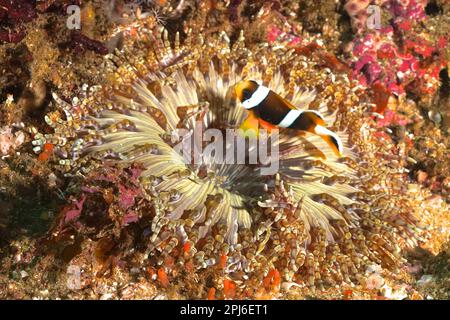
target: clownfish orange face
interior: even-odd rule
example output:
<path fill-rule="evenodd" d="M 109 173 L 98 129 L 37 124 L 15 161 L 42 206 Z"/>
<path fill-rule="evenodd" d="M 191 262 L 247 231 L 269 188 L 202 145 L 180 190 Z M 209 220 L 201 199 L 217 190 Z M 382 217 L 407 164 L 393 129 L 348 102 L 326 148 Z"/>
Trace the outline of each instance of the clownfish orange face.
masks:
<path fill-rule="evenodd" d="M 237 97 L 241 102 L 244 107 L 249 110 L 254 108 L 261 104 L 261 102 L 270 94 L 271 90 L 264 86 L 260 85 L 255 81 L 251 80 L 246 80 L 238 83 L 235 87 L 235 92 Z"/>
<path fill-rule="evenodd" d="M 236 84 L 235 89 L 236 96 L 242 103 L 251 98 L 252 96 L 257 90 L 259 86 L 257 82 L 252 80 L 247 80 L 245 81 L 240 81 L 240 82 Z"/>
<path fill-rule="evenodd" d="M 286 128 L 309 132 L 321 136 L 330 146 L 337 156 L 341 156 L 343 151 L 343 146 L 338 135 L 325 127 L 325 122 L 320 113 L 314 110 L 299 110 L 289 102 L 268 88 L 259 84 L 253 80 L 243 80 L 235 85 L 235 93 L 244 108 L 249 111 L 249 116 L 240 127 L 245 130 L 252 129 L 257 130 L 258 123 L 262 127 L 268 129 L 276 127 Z"/>

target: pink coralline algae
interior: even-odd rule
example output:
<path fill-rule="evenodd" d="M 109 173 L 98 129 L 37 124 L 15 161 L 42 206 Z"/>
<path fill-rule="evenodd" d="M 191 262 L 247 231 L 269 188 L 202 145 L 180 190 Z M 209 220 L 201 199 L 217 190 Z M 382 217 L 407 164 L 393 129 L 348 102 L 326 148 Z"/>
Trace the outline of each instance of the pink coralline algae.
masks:
<path fill-rule="evenodd" d="M 387 9 L 394 15 L 395 19 L 395 23 L 405 19 L 409 19 L 420 20 L 426 17 L 425 11 L 425 7 L 428 1 L 426 0 L 392 0 L 388 1 L 385 1 Z"/>
<path fill-rule="evenodd" d="M 83 194 L 81 198 L 74 203 L 74 208 L 68 208 L 67 212 L 65 213 L 64 222 L 65 223 L 71 222 L 80 216 L 83 209 L 83 206 L 86 199 L 86 195 Z"/>
<path fill-rule="evenodd" d="M 348 0 L 345 5 L 344 8 L 350 17 L 351 19 L 352 27 L 355 31 L 359 32 L 363 30 L 366 24 L 368 15 L 367 10 L 371 0 Z"/>
<path fill-rule="evenodd" d="M 12 129 L 9 127 L 2 127 L 4 128 L 0 128 L 0 156 L 5 156 L 18 147 L 24 142 L 25 138 L 25 136 L 23 132 L 19 131 L 15 133 L 12 133 Z"/>
<path fill-rule="evenodd" d="M 127 225 L 138 221 L 139 219 L 139 217 L 137 213 L 133 211 L 131 211 L 124 215 L 122 221 L 123 225 Z"/>
<path fill-rule="evenodd" d="M 445 65 L 444 51 L 448 44 L 448 36 L 435 37 L 411 31 L 418 23 L 426 19 L 425 9 L 426 1 L 411 0 L 369 1 L 351 1 L 347 2 L 345 8 L 353 18 L 352 13 L 360 18 L 364 15 L 364 24 L 359 24 L 356 29 L 357 35 L 351 44 L 352 49 L 350 62 L 354 76 L 362 85 L 371 86 L 377 83 L 383 85 L 389 92 L 400 95 L 408 91 L 418 95 L 433 94 L 439 86 L 439 72 Z M 387 10 L 392 18 L 387 22 L 383 21 L 378 29 L 368 29 L 365 23 L 367 16 L 367 8 L 369 4 L 375 4 L 381 6 L 382 10 Z M 358 2 L 359 10 L 355 8 Z M 362 31 L 367 31 L 363 35 Z"/>
<path fill-rule="evenodd" d="M 138 221 L 139 216 L 134 209 L 139 201 L 142 197 L 142 191 L 138 186 L 139 181 L 137 179 L 141 170 L 139 167 L 130 167 L 123 171 L 112 167 L 105 167 L 97 173 L 92 174 L 88 183 L 81 187 L 81 193 L 72 204 L 68 205 L 62 209 L 63 218 L 60 227 L 65 228 L 69 223 L 74 225 L 75 227 L 83 225 L 90 216 L 105 217 L 109 216 L 110 219 L 119 221 L 121 225 L 125 226 Z M 96 205 L 100 198 L 105 203 L 106 207 L 101 205 Z"/>
<path fill-rule="evenodd" d="M 396 125 L 401 126 L 405 126 L 413 121 L 410 121 L 412 120 L 406 118 L 406 117 L 394 112 L 394 111 L 390 110 L 386 110 L 385 114 L 384 112 L 384 117 L 380 119 L 378 119 L 377 124 L 378 127 L 386 127 Z"/>
<path fill-rule="evenodd" d="M 267 33 L 267 39 L 269 43 L 272 43 L 276 41 L 289 43 L 287 45 L 294 46 L 298 45 L 302 43 L 302 38 L 298 36 L 291 32 L 285 32 L 276 26 L 271 24 L 268 28 Z"/>
<path fill-rule="evenodd" d="M 367 21 L 368 17 L 373 15 L 376 11 L 369 10 L 369 6 L 372 5 L 385 9 L 392 15 L 394 24 L 397 24 L 407 20 L 420 20 L 426 17 L 425 12 L 426 0 L 352 0 L 348 0 L 345 5 L 344 8 L 351 18 L 352 27 L 355 32 L 361 33 L 367 29 Z"/>
<path fill-rule="evenodd" d="M 129 208 L 134 205 L 136 196 L 139 192 L 138 189 L 131 189 L 123 185 L 119 185 L 119 190 L 120 194 L 119 199 L 119 204 L 121 208 L 125 210 Z"/>
<path fill-rule="evenodd" d="M 355 40 L 352 55 L 352 65 L 354 76 L 363 85 L 369 86 L 375 83 L 382 83 L 390 92 L 400 95 L 404 93 L 406 89 L 410 89 L 419 94 L 425 94 L 435 92 L 439 85 L 439 72 L 444 67 L 445 63 L 441 49 L 447 45 L 448 39 L 444 38 L 440 38 L 436 44 L 429 40 L 414 36 L 403 39 L 401 46 L 398 46 L 394 40 L 394 31 L 392 27 L 381 29 L 378 33 L 372 33 Z"/>

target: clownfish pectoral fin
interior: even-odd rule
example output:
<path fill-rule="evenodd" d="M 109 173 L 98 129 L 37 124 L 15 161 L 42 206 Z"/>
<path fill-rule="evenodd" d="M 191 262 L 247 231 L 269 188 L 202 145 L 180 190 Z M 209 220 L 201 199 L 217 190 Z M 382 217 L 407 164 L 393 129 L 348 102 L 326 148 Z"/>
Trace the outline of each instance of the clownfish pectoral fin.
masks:
<path fill-rule="evenodd" d="M 257 138 L 259 131 L 259 121 L 251 111 L 250 111 L 248 116 L 243 122 L 238 129 L 242 130 L 243 136 L 248 136 L 248 137 L 252 136 L 256 136 Z"/>
<path fill-rule="evenodd" d="M 259 125 L 264 129 L 270 134 L 272 130 L 277 129 L 277 126 L 263 120 L 259 119 Z"/>
<path fill-rule="evenodd" d="M 343 146 L 341 141 L 337 134 L 330 130 L 320 125 L 316 125 L 314 128 L 314 133 L 322 137 L 324 140 L 331 148 L 338 157 L 341 157 L 343 153 Z"/>
<path fill-rule="evenodd" d="M 297 131 L 297 136 L 302 137 L 302 144 L 303 142 L 304 147 L 304 151 L 309 155 L 316 158 L 321 158 L 322 160 L 326 160 L 326 157 L 322 150 L 319 149 L 314 143 L 310 142 L 306 139 L 303 138 L 306 135 L 307 131 Z"/>

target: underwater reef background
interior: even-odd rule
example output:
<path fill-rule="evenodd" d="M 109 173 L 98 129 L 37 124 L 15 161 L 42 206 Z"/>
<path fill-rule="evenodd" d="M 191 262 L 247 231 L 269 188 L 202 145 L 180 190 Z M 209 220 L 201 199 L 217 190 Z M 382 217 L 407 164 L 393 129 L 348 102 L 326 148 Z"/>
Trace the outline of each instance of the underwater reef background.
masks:
<path fill-rule="evenodd" d="M 450 3 L 446 0 L 317 0 L 227 0 L 98 0 L 86 1 L 64 0 L 0 0 L 0 299 L 450 299 L 450 45 Z M 280 167 L 277 175 L 263 176 L 258 165 L 218 164 L 210 157 L 202 165 L 187 165 L 180 160 L 170 135 L 175 129 L 213 128 L 223 131 L 239 127 L 246 113 L 230 94 L 230 88 L 241 79 L 257 79 L 298 107 L 319 111 L 344 143 L 344 157 L 336 159 L 317 136 L 294 136 L 288 131 L 280 130 Z"/>

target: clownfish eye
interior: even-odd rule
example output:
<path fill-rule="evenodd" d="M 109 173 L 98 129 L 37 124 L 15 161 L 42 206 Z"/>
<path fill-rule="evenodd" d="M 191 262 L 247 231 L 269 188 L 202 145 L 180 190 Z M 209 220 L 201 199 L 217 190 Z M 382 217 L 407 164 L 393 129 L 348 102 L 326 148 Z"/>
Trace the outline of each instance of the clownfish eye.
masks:
<path fill-rule="evenodd" d="M 251 91 L 247 89 L 244 89 L 242 92 L 243 101 L 250 99 L 252 95 Z"/>

